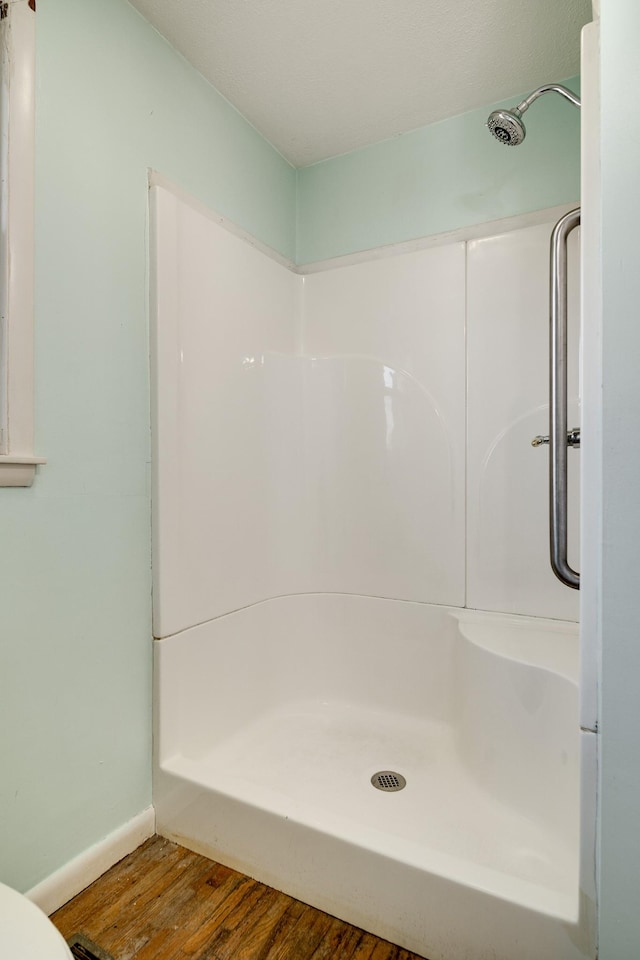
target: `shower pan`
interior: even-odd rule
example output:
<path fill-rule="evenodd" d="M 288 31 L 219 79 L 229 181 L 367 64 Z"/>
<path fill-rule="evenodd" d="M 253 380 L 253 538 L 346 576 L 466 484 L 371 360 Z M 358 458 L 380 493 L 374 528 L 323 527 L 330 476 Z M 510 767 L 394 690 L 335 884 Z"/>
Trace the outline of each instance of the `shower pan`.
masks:
<path fill-rule="evenodd" d="M 546 376 L 549 237 L 553 224 L 538 217 L 502 234 L 487 226 L 484 236 L 299 276 L 220 225 L 219 220 L 158 179 L 152 189 L 152 289 L 154 624 L 156 660 L 154 794 L 158 832 L 433 960 L 583 960 L 594 957 L 593 810 L 581 782 L 594 770 L 593 738 L 580 730 L 578 599 L 547 567 L 546 465 L 529 441 L 544 429 L 548 409 Z M 568 323 L 572 341 L 580 324 L 576 233 L 569 238 Z M 572 356 L 567 373 L 569 416 L 578 416 L 577 361 Z M 568 462 L 568 503 L 579 499 L 577 459 Z M 577 555 L 577 524 L 569 524 L 568 556 Z M 518 295 L 523 305 L 516 322 L 511 305 Z"/>
<path fill-rule="evenodd" d="M 333 594 L 276 598 L 187 631 L 181 644 L 158 640 L 159 702 L 175 715 L 161 727 L 156 790 L 159 832 L 432 960 L 462 957 L 588 957 L 579 892 L 579 750 L 577 688 L 578 638 L 575 624 L 470 612 L 425 604 Z M 370 780 L 382 770 L 389 790 L 376 789 Z"/>

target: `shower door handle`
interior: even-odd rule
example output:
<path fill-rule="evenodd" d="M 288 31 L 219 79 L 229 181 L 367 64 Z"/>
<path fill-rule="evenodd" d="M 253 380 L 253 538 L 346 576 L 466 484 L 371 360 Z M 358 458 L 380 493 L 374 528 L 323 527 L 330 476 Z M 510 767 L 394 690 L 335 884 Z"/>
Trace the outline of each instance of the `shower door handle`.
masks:
<path fill-rule="evenodd" d="M 567 314 L 567 242 L 569 234 L 580 224 L 580 207 L 565 214 L 554 227 L 551 238 L 550 263 L 550 366 L 549 371 L 550 397 L 549 455 L 550 558 L 553 572 L 562 583 L 574 589 L 580 589 L 580 575 L 569 566 L 568 559 L 567 531 L 568 521 L 567 468 Z"/>

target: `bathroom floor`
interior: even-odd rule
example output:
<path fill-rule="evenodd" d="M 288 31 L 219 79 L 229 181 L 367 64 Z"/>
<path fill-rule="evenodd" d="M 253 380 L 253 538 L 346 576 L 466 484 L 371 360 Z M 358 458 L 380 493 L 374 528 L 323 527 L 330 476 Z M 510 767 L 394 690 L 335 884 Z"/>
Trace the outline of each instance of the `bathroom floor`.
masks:
<path fill-rule="evenodd" d="M 51 918 L 66 939 L 80 932 L 117 960 L 332 960 L 421 960 L 417 956 L 167 840 L 155 836 L 141 846 L 59 910 Z"/>

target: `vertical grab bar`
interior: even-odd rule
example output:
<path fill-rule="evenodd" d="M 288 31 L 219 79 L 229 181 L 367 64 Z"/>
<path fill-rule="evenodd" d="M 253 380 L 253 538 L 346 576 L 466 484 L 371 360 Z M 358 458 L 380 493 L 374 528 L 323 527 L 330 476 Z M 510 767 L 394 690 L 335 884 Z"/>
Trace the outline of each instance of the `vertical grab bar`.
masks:
<path fill-rule="evenodd" d="M 550 275 L 550 372 L 549 486 L 550 506 L 550 555 L 553 572 L 562 583 L 574 589 L 580 589 L 580 575 L 568 564 L 567 529 L 568 498 L 567 493 L 567 256 L 568 234 L 580 224 L 580 207 L 565 214 L 554 227 L 551 238 Z"/>

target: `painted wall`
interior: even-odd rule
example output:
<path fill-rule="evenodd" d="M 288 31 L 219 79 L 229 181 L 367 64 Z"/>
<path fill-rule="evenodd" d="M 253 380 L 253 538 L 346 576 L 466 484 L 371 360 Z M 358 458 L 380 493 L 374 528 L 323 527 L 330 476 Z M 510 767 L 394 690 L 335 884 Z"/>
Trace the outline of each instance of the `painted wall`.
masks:
<path fill-rule="evenodd" d="M 600 960 L 627 960 L 640 956 L 640 916 L 637 897 L 640 886 L 640 833 L 637 826 L 640 807 L 640 726 L 638 718 L 640 663 L 640 635 L 637 618 L 637 599 L 640 562 L 640 448 L 635 440 L 639 432 L 640 391 L 638 386 L 640 275 L 638 268 L 638 225 L 640 221 L 640 195 L 637 176 L 640 163 L 640 112 L 629 109 L 629 92 L 640 84 L 638 41 L 640 34 L 640 8 L 635 0 L 603 0 L 601 7 L 601 125 L 602 203 L 603 334 L 603 436 L 604 544 L 602 558 L 602 615 L 600 842 Z"/>
<path fill-rule="evenodd" d="M 0 879 L 25 890 L 147 807 L 151 801 L 151 655 L 148 349 L 146 264 L 147 168 L 152 166 L 286 256 L 294 254 L 295 171 L 123 0 L 39 0 L 37 13 L 36 414 L 38 452 L 49 457 L 31 489 L 0 490 L 0 571 L 2 624 L 0 632 Z"/>
<path fill-rule="evenodd" d="M 517 149 L 499 145 L 484 128 L 489 111 L 497 106 L 512 106 L 522 98 L 516 95 L 507 101 L 458 116 L 298 171 L 298 217 L 297 262 L 306 263 L 424 236 L 431 235 L 578 200 L 580 193 L 580 143 L 579 112 L 558 96 L 545 96 L 526 114 L 527 138 Z M 567 86 L 579 93 L 579 77 L 565 81 Z"/>

